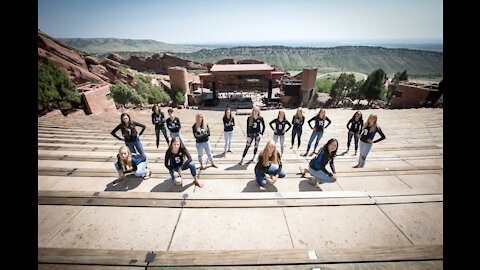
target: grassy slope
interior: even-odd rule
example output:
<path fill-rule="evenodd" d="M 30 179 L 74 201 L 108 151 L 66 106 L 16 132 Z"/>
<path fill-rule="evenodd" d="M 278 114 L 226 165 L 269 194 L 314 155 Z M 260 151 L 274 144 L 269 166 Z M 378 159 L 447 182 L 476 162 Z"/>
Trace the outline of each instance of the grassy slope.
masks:
<path fill-rule="evenodd" d="M 91 39 L 58 39 L 61 41 L 81 51 L 95 54 L 100 57 L 105 57 L 112 52 L 117 52 L 127 60 L 132 54 L 138 54 L 146 56 L 159 52 L 171 52 L 178 56 L 186 59 L 203 63 L 214 62 L 227 58 L 232 58 L 236 61 L 244 59 L 252 59 L 259 60 L 276 65 L 288 71 L 301 70 L 305 67 L 318 67 L 318 74 L 340 71 L 354 71 L 367 74 L 378 68 L 382 68 L 387 74 L 392 74 L 406 69 L 409 75 L 443 77 L 443 53 L 438 52 L 403 49 L 391 49 L 380 47 L 356 46 L 348 46 L 328 48 L 287 47 L 283 46 L 241 47 L 228 48 L 204 49 L 195 46 L 170 44 L 149 40 L 139 40 L 108 38 L 93 38 Z"/>
<path fill-rule="evenodd" d="M 226 58 L 233 58 L 235 61 L 243 59 L 254 59 L 264 61 L 281 67 L 286 70 L 301 70 L 303 67 L 310 66 L 318 67 L 318 73 L 341 71 L 355 71 L 363 73 L 369 73 L 378 68 L 382 68 L 388 75 L 406 69 L 409 74 L 435 74 L 439 75 L 443 74 L 443 53 L 427 51 L 423 51 L 403 49 L 389 49 L 378 47 L 354 47 L 316 48 L 284 47 L 278 47 L 238 47 L 225 49 L 225 48 L 210 50 L 202 50 L 190 53 L 175 53 L 180 57 L 200 62 L 214 62 Z"/>

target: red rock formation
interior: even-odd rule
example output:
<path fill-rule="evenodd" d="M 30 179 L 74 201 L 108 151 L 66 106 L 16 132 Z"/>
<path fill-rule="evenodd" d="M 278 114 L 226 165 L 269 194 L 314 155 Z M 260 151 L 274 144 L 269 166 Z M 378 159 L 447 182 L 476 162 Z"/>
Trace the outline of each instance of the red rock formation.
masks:
<path fill-rule="evenodd" d="M 71 80 L 76 84 L 80 84 L 91 81 L 95 81 L 100 84 L 105 82 L 114 83 L 119 80 L 134 87 L 136 82 L 133 76 L 123 74 L 117 71 L 120 68 L 126 68 L 128 67 L 114 60 L 109 59 L 101 60 L 94 56 L 83 56 L 73 48 L 53 38 L 38 30 L 38 62 L 41 63 L 41 57 L 43 56 L 47 57 L 50 61 L 54 62 L 58 67 L 66 72 Z"/>
<path fill-rule="evenodd" d="M 188 70 L 205 70 L 206 72 L 206 67 L 199 63 L 177 57 L 168 53 L 160 54 L 158 53 L 147 57 L 132 55 L 128 61 L 124 62 L 124 64 L 130 66 L 130 68 L 135 69 L 139 71 L 153 71 L 164 74 L 168 74 L 168 68 L 177 66 L 184 67 Z"/>
<path fill-rule="evenodd" d="M 235 64 L 234 59 L 223 59 L 218 61 L 217 60 L 216 64 Z"/>
<path fill-rule="evenodd" d="M 243 59 L 245 60 L 241 60 L 237 61 L 237 64 L 263 64 L 264 62 L 262 61 L 250 59 Z"/>
<path fill-rule="evenodd" d="M 126 60 L 118 54 L 116 53 L 112 53 L 110 54 L 109 54 L 107 58 L 123 64 Z"/>

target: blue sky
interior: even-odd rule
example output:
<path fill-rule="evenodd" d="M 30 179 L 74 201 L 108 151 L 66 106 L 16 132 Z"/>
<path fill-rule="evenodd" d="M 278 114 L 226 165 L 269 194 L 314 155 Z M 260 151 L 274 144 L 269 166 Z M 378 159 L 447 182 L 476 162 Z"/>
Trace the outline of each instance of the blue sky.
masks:
<path fill-rule="evenodd" d="M 38 29 L 55 38 L 108 38 L 151 39 L 168 43 L 189 44 L 264 41 L 342 40 L 432 39 L 443 39 L 443 0 L 404 0 L 400 1 L 384 0 L 298 0 L 294 1 L 276 0 L 251 0 L 233 1 L 203 0 L 199 1 L 187 0 L 137 0 L 133 1 L 115 0 L 38 0 Z"/>

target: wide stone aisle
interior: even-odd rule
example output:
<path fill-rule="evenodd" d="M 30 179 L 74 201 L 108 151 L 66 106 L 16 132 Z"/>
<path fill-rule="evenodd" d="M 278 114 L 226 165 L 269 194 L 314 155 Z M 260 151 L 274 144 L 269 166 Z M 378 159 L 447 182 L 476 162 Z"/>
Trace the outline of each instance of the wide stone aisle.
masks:
<path fill-rule="evenodd" d="M 255 185 L 253 143 L 242 166 L 238 164 L 246 143 L 246 115 L 236 115 L 231 152 L 224 158 L 223 111 L 201 110 L 175 110 L 182 123 L 181 133 L 196 165 L 200 180 L 205 184 L 204 188 L 196 187 L 188 170 L 183 173 L 183 186 L 175 186 L 163 162 L 167 145 L 161 133 L 159 149 L 156 145 L 150 110 L 131 112 L 131 119 L 148 126 L 140 138 L 153 174 L 148 180 L 131 176 L 114 186 L 117 175 L 114 164 L 118 150 L 125 143 L 111 136 L 110 132 L 120 121 L 120 115 L 108 119 L 98 116 L 43 117 L 38 119 L 38 257 L 39 269 L 143 269 L 161 266 L 165 269 L 277 269 L 443 269 L 443 109 L 423 109 L 401 110 L 361 110 L 365 121 L 372 112 L 378 115 L 378 122 L 387 137 L 373 146 L 362 169 L 351 168 L 358 163 L 353 140 L 347 154 L 347 123 L 355 111 L 342 109 L 327 109 L 327 115 L 332 121 L 320 141 L 319 147 L 335 137 L 339 143 L 335 164 L 338 180 L 334 183 L 323 183 L 320 190 L 308 183 L 309 175 L 302 179 L 298 167 L 306 167 L 313 155 L 302 158 L 312 131 L 305 122 L 300 148 L 291 148 L 291 131 L 287 132 L 282 160 L 286 177 L 262 189 Z M 208 163 L 205 170 L 200 170 L 192 129 L 196 114 L 202 112 L 211 129 L 210 143 L 217 169 Z M 274 134 L 268 123 L 277 116 L 278 110 L 261 111 L 266 123 L 265 133 L 260 142 L 259 153 Z M 319 110 L 303 109 L 307 121 Z M 285 109 L 287 120 L 291 121 L 296 109 Z M 204 165 L 208 159 L 204 152 Z"/>

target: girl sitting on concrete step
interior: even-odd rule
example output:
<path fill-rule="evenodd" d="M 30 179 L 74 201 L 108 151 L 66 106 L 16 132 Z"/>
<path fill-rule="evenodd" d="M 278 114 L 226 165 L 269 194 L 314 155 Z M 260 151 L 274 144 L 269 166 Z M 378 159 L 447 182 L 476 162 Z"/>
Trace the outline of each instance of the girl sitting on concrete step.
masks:
<path fill-rule="evenodd" d="M 295 114 L 292 119 L 292 126 L 293 124 L 292 133 L 292 137 L 290 150 L 291 149 L 293 148 L 295 136 L 297 136 L 297 142 L 298 144 L 297 149 L 299 148 L 301 141 L 302 128 L 305 120 L 305 118 L 303 114 L 302 108 L 298 108 Z"/>
<path fill-rule="evenodd" d="M 346 126 L 348 130 L 348 135 L 347 140 L 348 138 L 347 145 L 347 149 L 346 153 L 348 153 L 352 137 L 354 138 L 355 148 L 355 155 L 357 154 L 358 144 L 359 139 L 363 124 L 362 112 L 358 111 L 357 111 L 349 121 Z"/>
<path fill-rule="evenodd" d="M 164 114 L 161 110 L 161 107 L 155 104 L 152 108 L 152 123 L 155 127 L 156 143 L 157 150 L 159 146 L 160 131 L 162 131 L 164 137 L 167 143 L 168 146 L 169 142 L 169 139 L 167 135 L 166 127 L 165 126 L 166 118 Z"/>
<path fill-rule="evenodd" d="M 121 146 L 117 155 L 117 160 L 114 164 L 119 176 L 117 180 L 114 181 L 114 185 L 120 181 L 124 180 L 127 174 L 133 172 L 135 176 L 142 177 L 146 180 L 151 177 L 151 172 L 148 168 L 148 162 L 147 158 L 143 155 L 135 153 L 132 154 L 127 146 Z"/>
<path fill-rule="evenodd" d="M 139 138 L 145 130 L 146 126 L 135 121 L 131 121 L 130 116 L 126 113 L 122 113 L 120 119 L 121 123 L 111 131 L 111 135 L 119 140 L 123 140 L 115 134 L 120 129 L 123 136 L 126 145 L 132 154 L 138 152 L 141 156 L 146 156 L 144 152 L 142 144 L 139 139 Z M 143 129 L 138 134 L 135 126 L 141 127 Z"/>
<path fill-rule="evenodd" d="M 228 152 L 232 152 L 230 149 L 231 144 L 233 135 L 233 128 L 235 124 L 234 118 L 230 109 L 230 108 L 227 107 L 223 118 L 224 128 L 225 145 L 224 148 L 224 157 L 226 157 L 227 153 Z"/>
<path fill-rule="evenodd" d="M 312 143 L 315 138 L 316 138 L 315 144 L 313 149 L 313 153 L 316 154 L 316 149 L 320 140 L 323 135 L 325 129 L 331 124 L 331 120 L 326 116 L 326 113 L 324 109 L 320 109 L 316 116 L 315 116 L 308 120 L 308 124 L 313 131 L 309 140 L 306 152 L 300 156 L 307 156 Z M 315 122 L 314 127 L 310 126 L 312 121 L 314 121 Z M 325 123 L 327 120 L 328 124 L 326 126 Z"/>
<path fill-rule="evenodd" d="M 182 185 L 182 170 L 189 169 L 192 176 L 195 184 L 201 188 L 205 185 L 199 182 L 197 177 L 195 164 L 192 160 L 191 156 L 179 137 L 175 136 L 177 137 L 173 137 L 167 150 L 165 154 L 164 165 L 168 169 L 173 181 L 177 185 Z"/>
<path fill-rule="evenodd" d="M 206 123 L 204 115 L 201 113 L 197 113 L 195 118 L 195 122 L 192 127 L 193 133 L 196 140 L 196 146 L 198 154 L 198 159 L 200 163 L 200 170 L 204 169 L 202 160 L 203 154 L 204 149 L 207 155 L 209 161 L 210 160 L 213 167 L 218 168 L 218 167 L 214 162 L 209 141 L 210 131 L 208 124 Z"/>
<path fill-rule="evenodd" d="M 259 142 L 263 134 L 265 127 L 264 119 L 260 114 L 260 110 L 258 107 L 254 106 L 250 115 L 247 119 L 247 141 L 241 160 L 238 164 L 242 165 L 244 159 L 250 147 L 253 140 L 255 141 L 254 152 L 254 156 L 252 157 L 252 161 L 254 159 L 258 149 Z"/>
<path fill-rule="evenodd" d="M 334 138 L 332 138 L 321 148 L 316 156 L 311 160 L 310 160 L 308 168 L 301 170 L 302 176 L 304 178 L 306 173 L 310 173 L 313 177 L 309 182 L 311 184 L 319 188 L 320 188 L 320 182 L 329 182 L 331 183 L 336 181 L 337 179 L 334 164 L 334 160 L 338 147 L 338 141 Z M 332 173 L 327 171 L 325 167 L 329 162 Z"/>
<path fill-rule="evenodd" d="M 285 134 L 292 126 L 285 117 L 285 112 L 281 110 L 280 110 L 276 119 L 272 120 L 269 124 L 269 125 L 274 131 L 273 140 L 274 140 L 276 144 L 278 140 L 280 137 L 281 155 L 283 155 L 284 149 L 284 144 Z M 271 125 L 275 123 L 275 128 Z M 288 126 L 288 128 L 285 127 Z"/>
<path fill-rule="evenodd" d="M 254 169 L 256 178 L 256 184 L 260 186 L 265 186 L 267 182 L 273 185 L 279 178 L 283 178 L 286 176 L 282 168 L 281 157 L 277 150 L 275 141 L 269 140 L 266 145 L 263 151 L 261 151 L 258 157 L 258 161 Z M 278 167 L 273 165 L 277 163 Z"/>
<path fill-rule="evenodd" d="M 360 151 L 358 164 L 352 168 L 364 168 L 366 158 L 374 143 L 380 142 L 386 138 L 380 127 L 378 126 L 377 121 L 377 115 L 371 114 L 368 119 L 363 125 L 360 140 L 359 149 Z M 382 137 L 376 140 L 372 141 L 377 133 Z"/>

